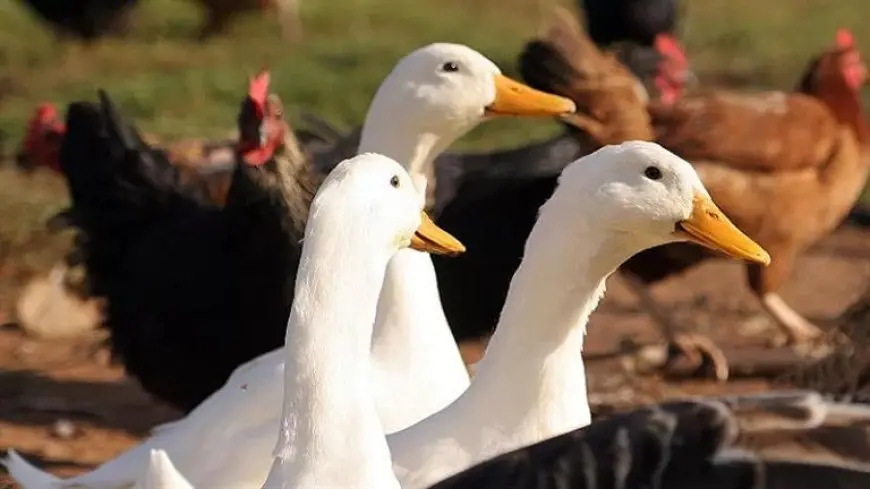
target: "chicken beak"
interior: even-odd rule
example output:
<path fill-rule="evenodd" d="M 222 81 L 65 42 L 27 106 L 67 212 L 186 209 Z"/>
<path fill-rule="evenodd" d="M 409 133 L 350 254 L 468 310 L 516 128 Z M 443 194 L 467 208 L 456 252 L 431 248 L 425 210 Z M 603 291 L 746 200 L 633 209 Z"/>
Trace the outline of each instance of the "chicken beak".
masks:
<path fill-rule="evenodd" d="M 502 75 L 494 75 L 495 93 L 495 99 L 485 110 L 486 115 L 493 116 L 557 116 L 574 113 L 576 109 L 574 102 L 567 98 L 540 91 Z"/>
<path fill-rule="evenodd" d="M 764 249 L 736 227 L 715 204 L 709 197 L 697 193 L 693 200 L 693 210 L 688 219 L 681 221 L 677 224 L 677 233 L 682 237 L 711 249 L 721 252 L 731 257 L 745 260 L 767 266 L 770 262 L 770 256 Z"/>
<path fill-rule="evenodd" d="M 410 240 L 410 248 L 416 250 L 433 254 L 442 255 L 456 255 L 462 253 L 466 250 L 464 245 L 454 237 L 436 225 L 425 212 L 421 212 L 421 221 L 415 233 Z"/>

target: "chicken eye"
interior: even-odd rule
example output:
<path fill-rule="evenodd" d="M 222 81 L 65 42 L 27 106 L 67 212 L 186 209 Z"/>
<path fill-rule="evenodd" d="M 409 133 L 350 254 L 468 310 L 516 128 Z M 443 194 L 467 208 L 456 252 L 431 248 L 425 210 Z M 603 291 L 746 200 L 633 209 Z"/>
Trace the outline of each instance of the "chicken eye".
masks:
<path fill-rule="evenodd" d="M 400 180 L 398 176 L 396 175 L 395 175 L 391 177 L 390 182 L 391 186 L 395 188 L 399 188 L 400 184 Z"/>
<path fill-rule="evenodd" d="M 449 61 L 451 62 L 446 62 L 441 66 L 442 71 L 447 72 L 457 72 L 459 71 L 459 67 L 457 63 L 455 62 Z"/>

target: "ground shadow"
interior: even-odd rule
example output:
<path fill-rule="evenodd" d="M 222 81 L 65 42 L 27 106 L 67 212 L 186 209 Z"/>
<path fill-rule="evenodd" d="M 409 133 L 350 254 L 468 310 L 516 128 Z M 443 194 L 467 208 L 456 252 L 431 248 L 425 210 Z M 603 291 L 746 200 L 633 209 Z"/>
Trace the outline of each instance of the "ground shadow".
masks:
<path fill-rule="evenodd" d="M 0 370 L 0 421 L 18 425 L 51 427 L 60 420 L 127 432 L 134 435 L 144 435 L 155 425 L 180 417 L 178 412 L 155 401 L 134 382 L 129 380 L 109 381 L 102 382 L 61 379 L 56 379 L 28 370 Z"/>

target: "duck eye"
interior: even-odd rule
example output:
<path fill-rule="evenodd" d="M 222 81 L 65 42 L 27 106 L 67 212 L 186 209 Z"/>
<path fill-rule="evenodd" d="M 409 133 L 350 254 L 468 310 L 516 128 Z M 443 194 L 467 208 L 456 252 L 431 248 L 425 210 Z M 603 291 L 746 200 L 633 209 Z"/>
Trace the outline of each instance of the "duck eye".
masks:
<path fill-rule="evenodd" d="M 441 69 L 445 72 L 455 72 L 459 71 L 458 63 L 450 61 L 452 62 L 447 62 L 442 65 Z"/>
<path fill-rule="evenodd" d="M 391 186 L 395 188 L 399 188 L 400 182 L 399 177 L 396 175 L 394 175 L 390 180 L 390 182 Z"/>
<path fill-rule="evenodd" d="M 663 176 L 661 171 L 658 167 L 650 166 L 645 169 L 644 173 L 646 177 L 652 180 L 660 180 Z"/>

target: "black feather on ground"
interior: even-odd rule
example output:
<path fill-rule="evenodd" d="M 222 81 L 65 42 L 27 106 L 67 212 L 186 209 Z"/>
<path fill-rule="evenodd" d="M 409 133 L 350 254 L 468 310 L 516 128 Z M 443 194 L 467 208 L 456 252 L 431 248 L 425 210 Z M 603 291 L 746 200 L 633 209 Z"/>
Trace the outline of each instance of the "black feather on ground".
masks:
<path fill-rule="evenodd" d="M 856 489 L 868 487 L 870 476 L 867 466 L 842 463 L 823 463 L 794 458 L 766 458 L 740 442 L 749 434 L 768 431 L 790 432 L 797 435 L 817 429 L 830 417 L 842 422 L 837 415 L 844 411 L 850 414 L 854 430 L 865 433 L 870 410 L 860 407 L 824 403 L 815 393 L 798 391 L 760 395 L 678 401 L 647 407 L 591 424 L 586 427 L 491 459 L 435 485 L 431 489 L 545 489 L 591 489 L 602 488 L 642 489 L 655 487 L 671 489 L 709 488 L 718 489 L 768 489 L 819 488 Z"/>

